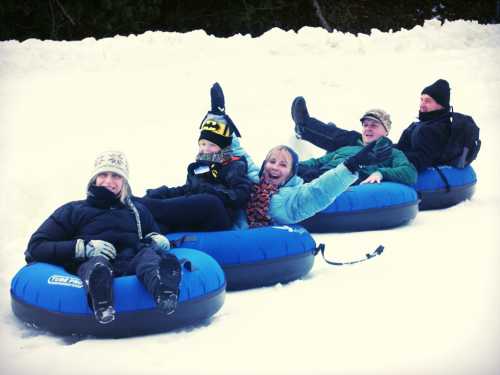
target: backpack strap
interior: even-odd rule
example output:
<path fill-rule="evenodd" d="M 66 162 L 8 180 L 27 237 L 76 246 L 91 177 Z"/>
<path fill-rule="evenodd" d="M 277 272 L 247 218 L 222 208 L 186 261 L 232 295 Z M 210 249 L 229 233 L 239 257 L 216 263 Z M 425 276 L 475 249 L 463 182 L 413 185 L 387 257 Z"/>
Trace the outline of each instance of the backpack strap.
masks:
<path fill-rule="evenodd" d="M 467 154 L 468 156 L 469 151 L 468 147 L 464 147 L 460 155 L 450 162 L 449 164 L 458 168 L 464 168 L 466 164 Z M 450 138 L 451 140 L 455 119 L 457 123 L 459 120 L 460 122 L 459 118 L 456 113 L 453 112 L 453 107 L 449 106 L 451 107 L 450 116 Z M 447 191 L 449 191 L 447 179 L 441 174 L 441 171 L 438 171 L 438 172 L 443 180 L 447 186 Z"/>
<path fill-rule="evenodd" d="M 463 168 L 465 167 L 475 160 L 479 152 L 481 146 L 481 142 L 479 138 L 479 128 L 471 117 L 460 113 L 452 112 L 450 118 L 450 144 L 453 146 L 459 146 L 460 150 L 453 149 L 453 152 L 455 152 L 454 159 L 445 163 L 458 168 Z M 456 131 L 459 135 L 457 140 Z"/>
<path fill-rule="evenodd" d="M 323 244 L 319 244 L 314 253 L 314 255 L 317 255 L 319 251 L 320 253 L 321 251 L 322 256 L 326 263 L 337 266 L 348 265 L 350 265 L 358 263 L 363 262 L 383 253 L 384 247 L 383 245 L 380 245 L 374 250 L 370 253 L 365 254 L 365 258 L 351 261 L 342 262 L 330 261 L 326 259 L 324 253 L 325 249 L 325 245 Z"/>
<path fill-rule="evenodd" d="M 446 191 L 447 193 L 451 191 L 450 190 L 451 188 L 448 180 L 441 169 L 437 166 L 432 167 L 435 169 L 438 174 L 445 185 Z"/>

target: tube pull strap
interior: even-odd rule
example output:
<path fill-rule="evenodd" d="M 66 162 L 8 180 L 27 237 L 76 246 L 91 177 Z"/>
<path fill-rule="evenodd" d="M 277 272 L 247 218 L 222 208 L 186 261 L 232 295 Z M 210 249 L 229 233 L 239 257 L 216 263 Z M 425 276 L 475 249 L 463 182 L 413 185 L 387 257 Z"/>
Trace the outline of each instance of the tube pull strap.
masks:
<path fill-rule="evenodd" d="M 321 251 L 322 256 L 326 263 L 337 266 L 348 265 L 350 265 L 358 263 L 363 262 L 383 253 L 384 247 L 383 245 L 380 245 L 374 250 L 370 253 L 365 254 L 365 258 L 351 261 L 341 262 L 331 261 L 326 259 L 324 253 L 325 249 L 325 245 L 323 244 L 319 244 L 314 253 L 314 255 L 317 255 L 319 251 L 320 253 Z"/>

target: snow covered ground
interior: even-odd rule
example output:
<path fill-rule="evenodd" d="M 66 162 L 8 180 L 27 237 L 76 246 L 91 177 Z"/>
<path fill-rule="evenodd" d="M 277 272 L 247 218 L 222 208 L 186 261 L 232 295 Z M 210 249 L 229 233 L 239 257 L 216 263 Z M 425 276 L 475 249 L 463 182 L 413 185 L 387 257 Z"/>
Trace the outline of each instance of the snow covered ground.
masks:
<path fill-rule="evenodd" d="M 328 374 L 499 374 L 498 348 L 500 344 L 500 170 L 499 165 L 500 113 L 500 26 L 459 21 L 443 24 L 432 20 L 421 27 L 388 33 L 373 30 L 370 36 L 326 32 L 320 29 L 304 28 L 297 33 L 274 29 L 256 39 L 241 35 L 219 40 L 200 31 L 183 34 L 155 32 L 100 40 L 88 39 L 76 42 L 31 41 L 0 41 L 0 242 L 2 258 L 0 265 L 0 373 L 8 374 Z M 290 284 L 227 294 L 225 305 L 207 324 L 158 335 L 117 340 L 88 339 L 74 342 L 31 330 L 18 321 L 11 312 L 9 290 L 11 278 L 24 263 L 23 252 L 30 235 L 54 209 L 65 202 L 83 198 L 93 161 L 99 151 L 118 148 L 127 154 L 131 167 L 131 181 L 135 194 L 142 195 L 146 188 L 183 183 L 186 166 L 195 156 L 199 123 L 209 107 L 209 87 L 217 80 L 225 90 L 227 110 L 243 134 L 242 143 L 259 163 L 270 147 L 283 142 L 297 148 L 303 158 L 321 154 L 321 150 L 293 138 L 290 104 L 295 95 L 305 96 L 311 115 L 357 130 L 361 113 L 372 106 L 389 110 L 394 121 L 391 136 L 394 141 L 417 114 L 420 90 L 440 77 L 450 80 L 454 110 L 472 115 L 480 127 L 483 148 L 474 166 L 479 179 L 474 199 L 445 210 L 421 212 L 410 225 L 386 231 L 317 235 L 316 240 L 327 244 L 327 257 L 352 260 L 381 243 L 387 248 L 381 257 L 352 267 L 329 267 L 318 257 L 311 274 Z"/>

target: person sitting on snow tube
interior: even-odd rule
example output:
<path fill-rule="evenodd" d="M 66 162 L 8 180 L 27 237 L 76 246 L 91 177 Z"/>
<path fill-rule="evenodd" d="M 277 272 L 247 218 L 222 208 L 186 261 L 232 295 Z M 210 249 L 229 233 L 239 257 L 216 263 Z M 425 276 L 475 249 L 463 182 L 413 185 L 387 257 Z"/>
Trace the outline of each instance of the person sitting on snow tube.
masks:
<path fill-rule="evenodd" d="M 259 169 L 242 147 L 238 139 L 233 136 L 233 153 L 244 156 L 248 164 L 248 174 L 253 183 L 251 196 L 247 206 L 235 226 L 241 228 L 251 228 L 277 224 L 281 225 L 298 223 L 310 217 L 329 206 L 334 200 L 359 178 L 359 171 L 362 166 L 382 163 L 391 157 L 393 147 L 384 142 L 372 142 L 362 148 L 358 152 L 347 158 L 335 168 L 330 170 L 308 183 L 304 183 L 303 179 L 297 176 L 298 164 L 298 156 L 294 150 L 284 145 L 278 146 L 271 149 Z M 211 91 L 212 108 L 217 110 L 221 114 L 225 114 L 225 101 L 222 89 L 216 82 Z"/>
<path fill-rule="evenodd" d="M 421 92 L 418 120 L 409 125 L 403 132 L 395 148 L 402 151 L 419 172 L 423 171 L 430 167 L 446 165 L 462 168 L 475 160 L 480 149 L 479 130 L 472 117 L 454 112 L 450 104 L 450 89 L 449 84 L 446 80 L 440 79 L 425 88 Z M 292 117 L 295 123 L 295 131 L 297 138 L 306 140 L 328 152 L 334 151 L 341 147 L 355 145 L 361 135 L 355 131 L 349 131 L 339 128 L 333 123 L 326 124 L 314 118 L 309 116 L 303 97 L 296 97 L 292 105 Z"/>
<path fill-rule="evenodd" d="M 377 141 L 390 145 L 393 143 L 386 137 L 390 131 L 391 125 L 390 115 L 385 111 L 381 109 L 372 109 L 365 112 L 361 118 L 362 129 L 361 134 L 354 132 L 347 132 L 353 135 L 349 145 L 343 146 L 336 149 L 319 158 L 313 158 L 300 162 L 299 166 L 298 175 L 308 182 L 340 164 L 347 158 L 358 152 L 365 146 L 371 142 Z M 411 185 L 415 184 L 417 180 L 417 172 L 415 168 L 401 151 L 393 148 L 391 156 L 389 159 L 381 163 L 360 168 L 360 183 L 379 183 L 383 180 L 388 181 Z M 308 121 L 309 117 L 305 102 L 302 97 L 297 97 L 292 104 L 292 117 L 296 123 L 303 123 Z M 315 121 L 312 117 L 310 121 Z"/>
<path fill-rule="evenodd" d="M 238 211 L 246 206 L 250 194 L 252 182 L 247 178 L 247 165 L 244 157 L 234 155 L 231 148 L 233 134 L 240 136 L 239 132 L 230 118 L 213 107 L 203 119 L 200 127 L 201 131 L 198 142 L 198 153 L 195 161 L 187 167 L 187 184 L 177 187 L 170 187 L 164 186 L 154 189 L 148 189 L 145 196 L 139 199 L 150 210 L 163 232 L 196 231 L 209 231 L 226 230 L 231 228 Z"/>
<path fill-rule="evenodd" d="M 113 276 L 131 275 L 135 274 L 153 296 L 158 308 L 167 315 L 173 313 L 176 307 L 181 273 L 179 262 L 175 256 L 166 252 L 170 247 L 168 239 L 160 234 L 157 226 L 149 210 L 132 197 L 129 182 L 128 163 L 123 153 L 118 151 L 110 151 L 99 154 L 95 161 L 93 173 L 87 187 L 87 196 L 85 200 L 70 202 L 58 208 L 31 236 L 25 255 L 27 263 L 42 262 L 60 265 L 81 278 L 96 319 L 101 324 L 111 323 L 115 317 L 112 288 Z"/>

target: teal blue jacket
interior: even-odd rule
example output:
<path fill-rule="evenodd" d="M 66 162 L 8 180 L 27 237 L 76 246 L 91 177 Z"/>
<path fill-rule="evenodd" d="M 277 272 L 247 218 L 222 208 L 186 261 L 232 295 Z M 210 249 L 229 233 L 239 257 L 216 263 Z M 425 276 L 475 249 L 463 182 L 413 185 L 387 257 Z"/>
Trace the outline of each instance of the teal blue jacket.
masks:
<path fill-rule="evenodd" d="M 295 175 L 272 196 L 269 209 L 269 214 L 273 220 L 273 224 L 281 225 L 298 223 L 327 208 L 335 199 L 352 185 L 359 177 L 357 173 L 351 173 L 342 163 L 309 183 L 305 183 L 301 178 Z M 259 183 L 259 175 L 260 169 L 241 146 L 238 138 L 233 137 L 232 145 L 233 153 L 239 156 L 245 156 L 248 164 L 248 177 L 255 183 Z M 246 218 L 246 214 L 242 211 L 235 226 L 241 229 L 248 228 L 248 224 Z"/>

